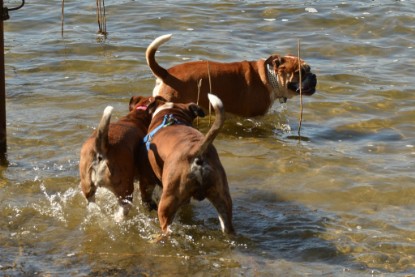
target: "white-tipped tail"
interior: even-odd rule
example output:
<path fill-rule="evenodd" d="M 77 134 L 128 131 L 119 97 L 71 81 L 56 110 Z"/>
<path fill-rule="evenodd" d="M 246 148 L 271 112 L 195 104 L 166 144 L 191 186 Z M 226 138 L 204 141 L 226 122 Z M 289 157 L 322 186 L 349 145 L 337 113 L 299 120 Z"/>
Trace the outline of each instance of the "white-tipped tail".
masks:
<path fill-rule="evenodd" d="M 149 48 L 156 48 L 156 49 L 161 45 L 170 40 L 172 36 L 172 34 L 165 34 L 167 35 L 163 35 L 156 38 L 149 46 Z"/>
<path fill-rule="evenodd" d="M 156 50 L 163 44 L 171 39 L 172 35 L 173 34 L 168 34 L 160 36 L 153 40 L 153 42 L 148 46 L 147 51 L 152 50 Z M 148 61 L 147 62 L 148 64 Z"/>
<path fill-rule="evenodd" d="M 221 109 L 223 108 L 223 104 L 221 100 L 215 95 L 214 94 L 208 93 L 208 98 L 213 107 L 217 107 Z"/>
<path fill-rule="evenodd" d="M 111 116 L 112 115 L 113 107 L 111 106 L 107 106 L 104 111 L 101 119 L 97 129 L 97 133 L 95 143 L 95 148 L 98 154 L 99 153 L 105 155 L 108 150 L 109 141 L 108 138 L 108 134 Z"/>
<path fill-rule="evenodd" d="M 113 107 L 112 106 L 108 106 L 104 109 L 103 116 L 103 117 L 108 118 L 106 117 L 111 116 L 113 109 Z"/>
<path fill-rule="evenodd" d="M 218 134 L 224 123 L 225 117 L 225 113 L 222 101 L 215 95 L 211 94 L 208 94 L 208 96 L 209 100 L 213 107 L 215 112 L 215 120 L 213 124 L 205 136 L 198 149 L 195 153 L 196 158 L 197 157 L 201 155 L 205 152 L 209 145 L 213 143 L 214 140 Z"/>
<path fill-rule="evenodd" d="M 172 34 L 168 34 L 159 37 L 154 40 L 148 47 L 146 51 L 146 60 L 148 65 L 155 76 L 156 77 L 162 80 L 168 75 L 168 74 L 167 70 L 160 66 L 155 59 L 155 54 L 157 50 L 161 45 L 169 40 L 172 36 Z"/>

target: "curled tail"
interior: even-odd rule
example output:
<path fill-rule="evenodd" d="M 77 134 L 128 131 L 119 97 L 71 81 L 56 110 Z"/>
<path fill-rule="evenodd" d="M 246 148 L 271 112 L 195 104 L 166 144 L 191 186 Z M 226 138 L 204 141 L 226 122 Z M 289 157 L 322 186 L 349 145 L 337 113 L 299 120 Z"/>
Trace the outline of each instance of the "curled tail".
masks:
<path fill-rule="evenodd" d="M 107 106 L 104 111 L 100 122 L 97 129 L 97 133 L 95 143 L 95 148 L 97 153 L 103 155 L 107 154 L 109 142 L 108 135 L 109 128 L 111 116 L 112 115 L 113 107 L 111 106 Z"/>
<path fill-rule="evenodd" d="M 160 79 L 163 80 L 167 75 L 168 74 L 167 70 L 162 67 L 156 62 L 155 58 L 155 54 L 157 50 L 159 47 L 170 39 L 172 35 L 168 34 L 169 35 L 164 35 L 157 38 L 149 45 L 146 51 L 146 57 L 147 63 L 150 68 L 155 76 Z"/>
<path fill-rule="evenodd" d="M 215 95 L 209 93 L 208 96 L 209 100 L 212 105 L 215 112 L 215 120 L 212 126 L 209 130 L 205 136 L 204 140 L 201 143 L 197 151 L 196 157 L 201 155 L 205 152 L 209 145 L 213 143 L 214 140 L 218 134 L 224 123 L 225 119 L 225 112 L 222 101 Z"/>

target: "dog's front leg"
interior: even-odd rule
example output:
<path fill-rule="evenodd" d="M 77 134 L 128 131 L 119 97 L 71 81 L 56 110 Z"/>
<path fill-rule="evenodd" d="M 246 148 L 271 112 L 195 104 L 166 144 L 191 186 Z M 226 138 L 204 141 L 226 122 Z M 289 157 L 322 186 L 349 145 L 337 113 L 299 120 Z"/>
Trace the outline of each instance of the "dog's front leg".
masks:
<path fill-rule="evenodd" d="M 115 213 L 114 218 L 116 222 L 122 222 L 124 219 L 128 214 L 132 206 L 132 195 L 124 198 L 120 198 L 118 201 L 119 204 L 119 208 L 117 212 Z"/>

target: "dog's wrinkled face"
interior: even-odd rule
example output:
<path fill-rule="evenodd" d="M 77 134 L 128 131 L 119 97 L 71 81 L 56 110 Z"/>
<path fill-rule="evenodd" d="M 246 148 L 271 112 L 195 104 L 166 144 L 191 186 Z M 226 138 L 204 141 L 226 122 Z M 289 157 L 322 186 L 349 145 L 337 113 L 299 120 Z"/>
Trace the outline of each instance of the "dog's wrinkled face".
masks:
<path fill-rule="evenodd" d="M 286 97 L 290 98 L 300 93 L 300 87 L 302 94 L 310 96 L 315 93 L 315 88 L 317 84 L 317 80 L 316 75 L 311 72 L 310 66 L 303 61 L 299 59 L 295 56 L 285 56 L 273 55 L 271 57 L 271 61 L 274 71 L 278 78 L 280 85 L 287 89 L 287 93 Z M 300 67 L 301 69 L 301 85 L 300 82 Z"/>

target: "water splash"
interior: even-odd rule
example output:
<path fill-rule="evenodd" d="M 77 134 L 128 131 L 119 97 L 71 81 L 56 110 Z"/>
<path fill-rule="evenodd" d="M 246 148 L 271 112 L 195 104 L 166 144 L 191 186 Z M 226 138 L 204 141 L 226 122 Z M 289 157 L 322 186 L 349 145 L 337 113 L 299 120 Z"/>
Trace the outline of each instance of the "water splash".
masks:
<path fill-rule="evenodd" d="M 70 199 L 73 199 L 78 192 L 78 191 L 73 188 L 70 188 L 63 193 L 59 192 L 53 194 L 49 194 L 44 183 L 41 183 L 40 188 L 41 191 L 45 197 L 49 205 L 44 205 L 41 203 L 37 203 L 33 204 L 34 209 L 38 211 L 41 214 L 47 216 L 52 217 L 66 224 L 68 223 L 65 213 L 65 207 Z"/>

